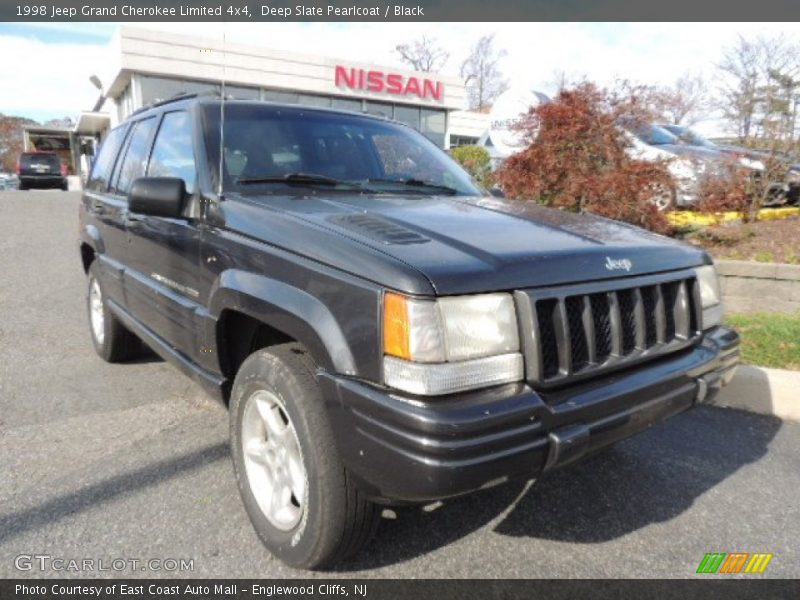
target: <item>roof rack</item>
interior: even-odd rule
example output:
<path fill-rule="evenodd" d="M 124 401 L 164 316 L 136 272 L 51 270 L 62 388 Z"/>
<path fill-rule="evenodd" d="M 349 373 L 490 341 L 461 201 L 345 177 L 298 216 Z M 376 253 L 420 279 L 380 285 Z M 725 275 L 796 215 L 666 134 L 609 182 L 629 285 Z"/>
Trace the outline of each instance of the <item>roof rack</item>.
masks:
<path fill-rule="evenodd" d="M 155 108 L 183 100 L 195 98 L 212 97 L 221 98 L 222 96 L 219 90 L 213 89 L 200 92 L 180 92 L 169 98 L 160 100 L 141 107 L 132 112 L 126 119 L 149 110 Z M 366 111 L 353 111 L 345 109 L 339 109 L 328 107 L 309 106 L 297 104 L 293 104 L 290 106 L 318 111 L 342 112 L 356 114 L 362 116 L 367 116 L 374 119 L 398 123 L 402 125 L 408 125 L 391 117 L 380 114 L 367 113 Z M 273 101 L 260 101 L 267 104 L 284 105 L 285 103 Z M 229 94 L 225 94 L 225 101 L 233 101 L 237 99 Z"/>
<path fill-rule="evenodd" d="M 180 92 L 169 98 L 160 100 L 143 106 L 132 112 L 129 116 L 133 116 L 151 109 L 182 100 L 207 96 L 212 96 L 220 98 L 222 94 L 217 90 L 206 90 L 208 91 L 196 92 Z M 225 99 L 229 99 L 227 95 Z"/>

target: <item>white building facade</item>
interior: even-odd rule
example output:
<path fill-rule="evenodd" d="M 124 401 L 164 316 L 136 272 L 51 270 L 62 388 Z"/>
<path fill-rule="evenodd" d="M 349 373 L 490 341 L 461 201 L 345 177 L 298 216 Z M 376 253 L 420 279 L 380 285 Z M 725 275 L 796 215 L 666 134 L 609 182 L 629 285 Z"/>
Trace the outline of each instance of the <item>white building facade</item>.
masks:
<path fill-rule="evenodd" d="M 226 97 L 262 100 L 364 112 L 383 116 L 409 124 L 442 148 L 478 142 L 488 126 L 488 115 L 464 110 L 467 104 L 466 88 L 459 78 L 339 59 L 277 50 L 227 41 L 121 26 L 114 35 L 105 54 L 107 68 L 94 74 L 91 80 L 102 90 L 94 108 L 79 115 L 73 130 L 33 127 L 25 131 L 25 148 L 31 150 L 52 150 L 57 147 L 77 185 L 87 176 L 92 160 L 93 148 L 109 129 L 140 108 L 181 94 L 220 92 L 224 80 Z"/>
<path fill-rule="evenodd" d="M 227 41 L 174 34 L 122 26 L 113 39 L 109 53 L 113 63 L 110 72 L 98 73 L 107 101 L 103 108 L 109 115 L 112 126 L 142 106 L 183 93 L 201 93 L 219 90 L 224 80 L 226 96 L 243 99 L 255 99 L 367 112 L 404 122 L 418 130 L 443 148 L 449 147 L 450 134 L 458 136 L 458 131 L 450 131 L 454 113 L 466 107 L 466 91 L 462 81 L 456 78 L 317 56 L 281 51 Z"/>

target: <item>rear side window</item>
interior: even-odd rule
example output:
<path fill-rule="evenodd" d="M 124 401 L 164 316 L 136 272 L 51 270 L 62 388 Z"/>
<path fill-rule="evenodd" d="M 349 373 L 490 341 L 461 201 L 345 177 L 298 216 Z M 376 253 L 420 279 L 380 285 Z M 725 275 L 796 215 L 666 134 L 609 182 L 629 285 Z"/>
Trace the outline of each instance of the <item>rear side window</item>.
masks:
<path fill-rule="evenodd" d="M 105 191 L 108 187 L 115 160 L 125 136 L 126 127 L 119 127 L 110 132 L 101 146 L 98 154 L 94 162 L 86 188 L 91 190 L 98 191 Z"/>
<path fill-rule="evenodd" d="M 144 176 L 145 172 L 150 142 L 156 119 L 151 117 L 140 121 L 135 124 L 129 137 L 129 141 L 116 179 L 116 184 L 112 187 L 115 193 L 123 195 L 127 194 L 133 181 L 138 178 Z"/>
<path fill-rule="evenodd" d="M 148 176 L 161 177 L 175 177 L 182 178 L 186 185 L 186 190 L 190 195 L 194 192 L 196 176 L 195 162 L 193 149 L 191 119 L 186 111 L 178 111 L 165 114 L 155 140 L 147 172 Z"/>

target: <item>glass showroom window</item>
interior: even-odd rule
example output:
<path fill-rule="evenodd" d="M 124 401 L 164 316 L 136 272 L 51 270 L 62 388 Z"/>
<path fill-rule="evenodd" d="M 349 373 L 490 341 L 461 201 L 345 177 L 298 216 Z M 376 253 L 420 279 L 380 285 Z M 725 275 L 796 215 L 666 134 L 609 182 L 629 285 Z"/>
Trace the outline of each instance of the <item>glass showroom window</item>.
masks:
<path fill-rule="evenodd" d="M 210 83 L 194 81 L 147 76 L 141 76 L 140 81 L 142 101 L 143 106 L 156 102 L 169 99 L 181 94 L 204 93 L 220 89 L 218 85 Z"/>
<path fill-rule="evenodd" d="M 315 95 L 307 94 L 298 94 L 299 103 L 302 105 L 315 107 L 330 108 L 331 106 L 331 101 L 330 97 L 324 96 Z"/>
<path fill-rule="evenodd" d="M 478 143 L 479 139 L 478 137 L 467 136 L 451 135 L 450 138 L 450 148 L 468 145 L 474 145 Z"/>
<path fill-rule="evenodd" d="M 235 99 L 248 100 L 259 100 L 261 93 L 259 88 L 246 87 L 242 86 L 235 86 L 225 85 L 225 93 L 226 97 L 231 97 Z"/>
<path fill-rule="evenodd" d="M 123 121 L 128 116 L 135 110 L 132 96 L 131 85 L 128 84 L 120 96 L 117 102 L 118 114 L 119 121 Z"/>
<path fill-rule="evenodd" d="M 362 112 L 363 109 L 361 100 L 356 99 L 338 98 L 334 97 L 332 100 L 332 108 L 342 110 L 346 110 L 356 112 Z"/>
<path fill-rule="evenodd" d="M 419 107 L 399 105 L 395 105 L 394 116 L 395 119 L 408 125 L 419 131 L 421 126 L 420 111 Z"/>
<path fill-rule="evenodd" d="M 445 143 L 446 121 L 446 112 L 442 110 L 428 109 L 423 108 L 421 111 L 421 125 L 420 132 L 443 149 Z"/>
<path fill-rule="evenodd" d="M 299 94 L 295 92 L 287 92 L 265 89 L 263 92 L 263 99 L 267 101 L 282 103 L 295 104 L 299 103 Z"/>
<path fill-rule="evenodd" d="M 389 103 L 370 101 L 365 101 L 365 112 L 371 114 L 388 118 L 393 118 L 393 105 Z"/>

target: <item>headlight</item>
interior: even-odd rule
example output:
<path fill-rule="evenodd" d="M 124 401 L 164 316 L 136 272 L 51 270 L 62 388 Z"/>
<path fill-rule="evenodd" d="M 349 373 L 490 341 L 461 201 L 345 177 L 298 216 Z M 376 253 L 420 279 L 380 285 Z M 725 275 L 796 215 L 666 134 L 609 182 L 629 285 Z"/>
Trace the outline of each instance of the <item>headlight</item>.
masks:
<path fill-rule="evenodd" d="M 703 328 L 707 329 L 713 326 L 721 324 L 724 315 L 718 277 L 714 265 L 706 265 L 696 269 L 697 280 L 699 288 L 703 313 Z"/>
<path fill-rule="evenodd" d="M 705 165 L 698 162 L 697 163 L 685 158 L 678 158 L 669 163 L 668 169 L 675 178 L 681 181 L 688 181 L 690 182 L 696 180 L 697 176 L 704 171 Z"/>
<path fill-rule="evenodd" d="M 416 299 L 388 292 L 384 298 L 383 332 L 384 340 L 384 378 L 387 385 L 411 393 L 423 395 L 438 395 L 521 380 L 523 375 L 523 366 L 513 299 L 508 293 L 444 298 L 434 300 Z"/>

